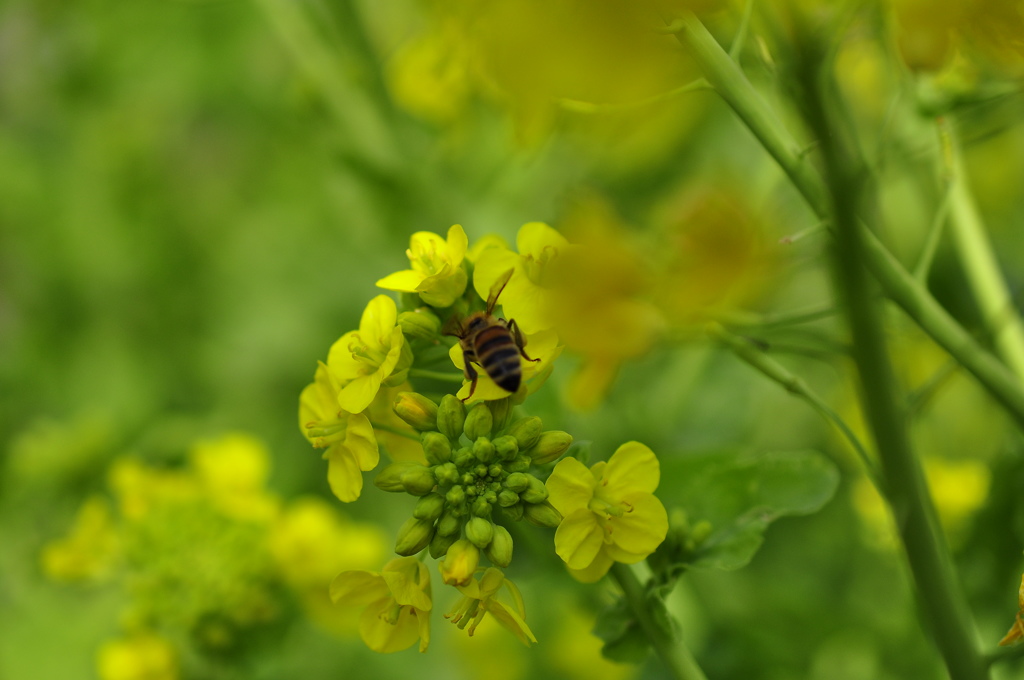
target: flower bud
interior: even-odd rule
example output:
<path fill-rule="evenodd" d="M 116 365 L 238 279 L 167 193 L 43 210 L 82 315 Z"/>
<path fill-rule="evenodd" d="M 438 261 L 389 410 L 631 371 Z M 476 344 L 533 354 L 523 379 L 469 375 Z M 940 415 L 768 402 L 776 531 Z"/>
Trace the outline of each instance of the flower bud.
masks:
<path fill-rule="evenodd" d="M 506 478 L 504 483 L 507 488 L 514 492 L 520 493 L 529 488 L 530 480 L 533 476 L 520 472 L 516 472 L 511 474 Z"/>
<path fill-rule="evenodd" d="M 538 526 L 554 528 L 560 524 L 562 517 L 558 511 L 547 502 L 536 504 L 526 504 L 524 507 L 524 515 L 528 521 Z"/>
<path fill-rule="evenodd" d="M 424 340 L 432 340 L 437 338 L 441 329 L 441 323 L 437 316 L 424 306 L 413 311 L 400 313 L 397 318 L 397 323 L 406 337 Z"/>
<path fill-rule="evenodd" d="M 430 463 L 435 465 L 445 463 L 449 461 L 451 457 L 451 446 L 448 438 L 439 432 L 424 432 L 421 436 L 421 441 L 426 458 Z"/>
<path fill-rule="evenodd" d="M 422 467 L 421 465 L 412 461 L 401 461 L 394 462 L 381 469 L 373 481 L 376 487 L 388 492 L 406 492 L 401 480 L 403 473 L 413 467 Z"/>
<path fill-rule="evenodd" d="M 515 492 L 509 489 L 504 489 L 497 494 L 497 503 L 501 508 L 506 508 L 519 502 L 519 495 Z"/>
<path fill-rule="evenodd" d="M 526 454 L 519 453 L 516 458 L 505 466 L 509 472 L 526 472 L 531 466 L 531 459 Z"/>
<path fill-rule="evenodd" d="M 442 398 L 437 415 L 437 425 L 439 430 L 453 442 L 457 442 L 462 434 L 466 416 L 466 410 L 462 400 L 451 394 L 447 394 Z"/>
<path fill-rule="evenodd" d="M 473 502 L 471 506 L 471 513 L 477 517 L 489 518 L 492 512 L 492 508 L 490 503 L 485 496 L 478 496 Z"/>
<path fill-rule="evenodd" d="M 465 539 L 460 539 L 450 546 L 444 559 L 440 564 L 440 569 L 444 583 L 448 585 L 459 586 L 466 585 L 473 577 L 479 563 L 480 551 L 474 544 Z"/>
<path fill-rule="evenodd" d="M 487 464 L 494 460 L 495 454 L 495 448 L 489 439 L 482 437 L 474 441 L 473 452 L 475 458 L 482 463 Z"/>
<path fill-rule="evenodd" d="M 491 433 L 493 425 L 493 418 L 485 403 L 480 403 L 473 407 L 469 412 L 464 423 L 463 430 L 466 436 L 469 440 L 474 442 L 481 437 L 489 437 Z"/>
<path fill-rule="evenodd" d="M 457 538 L 461 528 L 461 523 L 459 519 L 453 512 L 450 511 L 443 514 L 437 524 L 437 534 L 443 536 L 453 536 Z"/>
<path fill-rule="evenodd" d="M 528 488 L 524 491 L 520 493 L 520 498 L 525 502 L 529 504 L 534 504 L 546 501 L 548 497 L 548 490 L 544 483 L 531 475 L 527 475 L 528 479 Z"/>
<path fill-rule="evenodd" d="M 454 484 L 458 481 L 460 474 L 455 464 L 450 462 L 434 467 L 434 474 L 439 484 L 446 485 Z"/>
<path fill-rule="evenodd" d="M 526 504 L 519 502 L 515 503 L 515 504 L 502 508 L 502 514 L 511 521 L 517 522 L 524 518 Z"/>
<path fill-rule="evenodd" d="M 419 552 L 429 544 L 434 533 L 433 521 L 410 518 L 403 525 L 399 531 L 395 549 L 396 553 L 403 556 L 410 556 Z"/>
<path fill-rule="evenodd" d="M 472 517 L 466 525 L 466 536 L 468 540 L 481 549 L 485 548 L 491 541 L 494 535 L 494 525 L 488 520 L 481 517 Z"/>
<path fill-rule="evenodd" d="M 395 413 L 408 424 L 418 431 L 429 431 L 436 430 L 438 408 L 437 404 L 422 395 L 412 392 L 402 392 L 397 395 L 393 405 Z"/>
<path fill-rule="evenodd" d="M 504 461 L 510 461 L 514 459 L 518 452 L 518 443 L 516 439 L 510 435 L 506 435 L 501 437 L 497 438 L 492 441 L 498 458 Z"/>
<path fill-rule="evenodd" d="M 473 465 L 476 461 L 471 448 L 467 447 L 461 448 L 453 454 L 452 460 L 459 469 L 466 469 Z"/>
<path fill-rule="evenodd" d="M 543 424 L 540 418 L 536 417 L 528 417 L 519 420 L 512 424 L 507 433 L 516 439 L 519 449 L 524 451 L 534 446 L 541 435 Z"/>
<path fill-rule="evenodd" d="M 500 465 L 496 464 L 491 464 L 487 469 L 487 475 L 493 479 L 497 479 L 502 475 L 503 469 Z M 500 489 L 500 484 L 493 489 L 497 491 L 499 487 Z M 492 485 L 497 484 L 497 482 L 492 482 Z"/>
<path fill-rule="evenodd" d="M 513 413 L 513 406 L 509 398 L 502 399 L 485 402 L 492 415 L 494 431 L 500 431 L 508 425 Z"/>
<path fill-rule="evenodd" d="M 533 448 L 529 450 L 528 454 L 535 465 L 542 465 L 554 460 L 563 454 L 569 447 L 573 440 L 572 436 L 565 432 L 561 431 L 548 431 L 542 433 Z"/>
<path fill-rule="evenodd" d="M 450 535 L 441 535 L 439 530 L 437 531 L 429 544 L 429 553 L 432 558 L 438 559 L 446 555 L 449 549 L 459 538 L 459 534 L 456 532 Z"/>
<path fill-rule="evenodd" d="M 513 541 L 509 532 L 503 527 L 499 525 L 493 525 L 493 536 L 491 541 L 488 546 L 484 549 L 485 556 L 496 566 L 503 568 L 507 567 L 511 562 L 513 550 Z"/>
<path fill-rule="evenodd" d="M 445 497 L 448 504 L 455 506 L 463 504 L 466 498 L 466 492 L 462 486 L 454 486 L 448 490 Z"/>
<path fill-rule="evenodd" d="M 421 465 L 415 465 L 408 468 L 401 473 L 401 484 L 404 490 L 411 495 L 420 496 L 424 496 L 432 491 L 436 485 L 436 480 L 431 469 Z"/>
<path fill-rule="evenodd" d="M 445 498 L 437 493 L 430 493 L 419 500 L 416 505 L 413 512 L 413 517 L 419 519 L 432 521 L 440 517 L 445 505 Z"/>

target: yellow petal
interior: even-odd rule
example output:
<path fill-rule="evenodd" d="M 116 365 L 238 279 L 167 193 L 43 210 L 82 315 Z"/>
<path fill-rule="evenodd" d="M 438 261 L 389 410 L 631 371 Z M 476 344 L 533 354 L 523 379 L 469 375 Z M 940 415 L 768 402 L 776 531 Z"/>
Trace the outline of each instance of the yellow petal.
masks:
<path fill-rule="evenodd" d="M 620 362 L 616 360 L 598 359 L 588 359 L 569 380 L 566 389 L 566 395 L 569 403 L 581 410 L 590 410 L 597 406 L 607 393 L 617 374 Z"/>
<path fill-rule="evenodd" d="M 365 365 L 354 358 L 351 348 L 354 345 L 361 345 L 363 341 L 358 331 L 351 331 L 346 333 L 333 343 L 328 353 L 327 368 L 330 376 L 339 381 L 343 382 L 363 375 Z"/>
<path fill-rule="evenodd" d="M 483 252 L 490 248 L 501 248 L 509 250 L 507 241 L 499 235 L 493 234 L 488 234 L 477 240 L 472 247 L 468 251 L 466 255 L 466 259 L 475 264 Z M 485 296 L 480 296 L 485 299 Z"/>
<path fill-rule="evenodd" d="M 579 460 L 570 457 L 564 459 L 557 464 L 546 482 L 549 493 L 549 502 L 565 517 L 578 509 L 585 509 L 593 497 L 596 481 L 587 468 Z"/>
<path fill-rule="evenodd" d="M 337 402 L 340 408 L 351 413 L 359 413 L 367 408 L 373 400 L 381 386 L 381 378 L 377 373 L 369 375 L 361 376 L 353 379 L 341 389 L 338 395 Z"/>
<path fill-rule="evenodd" d="M 488 612 L 505 628 L 511 632 L 526 646 L 538 641 L 523 618 L 516 612 L 499 601 L 492 601 L 488 608 Z"/>
<path fill-rule="evenodd" d="M 390 591 L 381 575 L 373 572 L 362 570 L 350 570 L 338 574 L 331 582 L 329 591 L 331 599 L 334 603 L 350 607 L 363 606 L 385 599 L 390 598 Z"/>
<path fill-rule="evenodd" d="M 380 603 L 380 606 L 372 605 L 367 607 L 360 617 L 359 628 L 362 639 L 372 650 L 382 653 L 390 653 L 403 650 L 414 644 L 419 637 L 419 622 L 413 611 L 409 608 L 403 606 L 395 624 L 390 624 L 383 618 L 395 604 L 390 598 Z"/>
<path fill-rule="evenodd" d="M 432 607 L 432 602 L 430 596 L 422 590 L 417 582 L 409 577 L 406 573 L 395 571 L 384 571 L 381 575 L 386 582 L 396 602 L 401 605 L 410 605 L 420 610 L 429 611 Z"/>
<path fill-rule="evenodd" d="M 468 239 L 461 225 L 456 224 L 450 227 L 448 231 L 446 244 L 448 249 L 448 256 L 452 265 L 456 267 L 461 264 L 465 256 L 468 246 Z"/>
<path fill-rule="evenodd" d="M 337 498 L 344 502 L 352 502 L 358 499 L 363 485 L 362 476 L 355 456 L 344 444 L 335 444 L 327 449 L 324 456 L 328 461 L 328 480 L 330 488 Z"/>
<path fill-rule="evenodd" d="M 379 462 L 379 450 L 371 423 L 367 417 L 361 414 L 349 416 L 344 444 L 353 456 L 359 469 L 363 471 L 373 470 Z"/>
<path fill-rule="evenodd" d="M 386 295 L 378 295 L 371 300 L 365 308 L 360 321 L 359 333 L 364 342 L 384 345 L 395 327 L 397 318 L 397 309 L 394 300 Z"/>
<path fill-rule="evenodd" d="M 625 495 L 637 491 L 651 493 L 657 488 L 660 478 L 660 467 L 657 458 L 651 449 L 642 443 L 632 441 L 621 445 L 609 460 L 603 475 L 604 490 L 597 493 L 606 499 L 613 502 L 619 500 Z"/>
<path fill-rule="evenodd" d="M 596 515 L 590 510 L 584 508 L 575 511 L 564 517 L 555 533 L 555 542 L 556 552 L 571 569 L 583 569 L 589 566 L 596 557 L 604 542 L 604 531 Z"/>
<path fill-rule="evenodd" d="M 567 240 L 558 232 L 546 224 L 539 222 L 533 222 L 522 225 L 517 235 L 517 248 L 520 255 L 531 255 L 538 259 L 546 248 L 561 248 L 568 244 Z"/>
<path fill-rule="evenodd" d="M 601 579 L 607 572 L 614 561 L 603 549 L 588 567 L 579 570 L 570 568 L 568 569 L 571 575 L 577 580 L 583 583 L 594 583 Z"/>
<path fill-rule="evenodd" d="M 668 520 L 666 511 L 659 499 L 652 494 L 638 491 L 623 498 L 624 504 L 631 508 L 620 517 L 611 517 L 607 520 L 610 531 L 609 536 L 613 544 L 630 553 L 645 555 L 652 553 L 664 541 L 668 527 Z"/>
<path fill-rule="evenodd" d="M 520 257 L 510 250 L 500 246 L 491 246 L 480 253 L 475 264 L 473 282 L 474 288 L 483 300 L 487 300 L 491 290 L 497 280 L 511 269 L 516 269 Z M 515 271 L 513 279 L 519 277 L 526 278 L 522 271 Z M 499 304 L 505 296 L 504 291 L 499 299 Z"/>
<path fill-rule="evenodd" d="M 418 287 L 426 276 L 419 272 L 412 270 L 404 270 L 392 274 L 376 282 L 376 286 L 384 289 L 401 292 L 416 292 Z"/>

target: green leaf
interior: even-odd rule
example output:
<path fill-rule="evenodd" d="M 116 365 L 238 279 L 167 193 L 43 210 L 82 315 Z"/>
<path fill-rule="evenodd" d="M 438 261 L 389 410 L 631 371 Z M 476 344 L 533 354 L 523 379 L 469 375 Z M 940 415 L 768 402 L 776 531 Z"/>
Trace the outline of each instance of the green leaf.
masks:
<path fill-rule="evenodd" d="M 686 545 L 686 537 L 682 535 L 676 560 L 693 568 L 737 569 L 747 565 L 762 544 L 767 527 L 778 518 L 788 515 L 806 515 L 818 511 L 833 496 L 840 478 L 835 465 L 821 454 L 811 451 L 756 453 L 728 451 L 682 457 L 662 462 L 662 499 L 668 507 L 682 507 L 691 528 L 704 520 L 711 524 L 711 533 L 698 545 Z"/>
<path fill-rule="evenodd" d="M 621 663 L 641 663 L 646 659 L 650 651 L 649 639 L 633 616 L 624 598 L 619 598 L 616 602 L 605 610 L 598 617 L 592 633 L 606 642 L 602 648 L 602 655 L 609 660 Z"/>

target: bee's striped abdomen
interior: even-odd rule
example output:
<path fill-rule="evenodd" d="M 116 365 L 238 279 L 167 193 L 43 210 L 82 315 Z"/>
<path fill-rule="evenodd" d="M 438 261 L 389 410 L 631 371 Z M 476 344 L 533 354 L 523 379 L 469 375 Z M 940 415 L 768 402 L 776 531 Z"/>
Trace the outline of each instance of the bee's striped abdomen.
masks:
<path fill-rule="evenodd" d="M 500 387 L 509 392 L 516 392 L 521 382 L 521 367 L 520 352 L 509 330 L 503 325 L 496 324 L 480 330 L 473 339 L 473 349 L 478 362 L 492 380 Z"/>

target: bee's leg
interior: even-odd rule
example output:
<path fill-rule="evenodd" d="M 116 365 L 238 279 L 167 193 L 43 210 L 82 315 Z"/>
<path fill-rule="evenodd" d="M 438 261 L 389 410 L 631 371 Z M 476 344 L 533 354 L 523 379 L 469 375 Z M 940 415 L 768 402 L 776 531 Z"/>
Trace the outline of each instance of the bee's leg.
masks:
<path fill-rule="evenodd" d="M 466 379 L 471 381 L 470 390 L 469 394 L 464 398 L 461 401 L 465 402 L 472 397 L 477 385 L 478 375 L 476 371 L 470 363 L 470 358 L 464 351 L 464 375 Z"/>
<path fill-rule="evenodd" d="M 534 362 L 540 361 L 539 357 L 535 359 L 528 356 L 525 351 L 526 339 L 524 338 L 520 329 L 514 320 L 508 320 L 507 326 L 513 337 L 515 343 L 522 357 L 529 361 Z"/>

